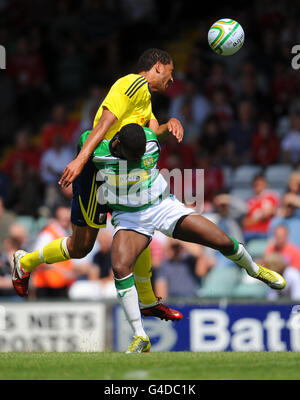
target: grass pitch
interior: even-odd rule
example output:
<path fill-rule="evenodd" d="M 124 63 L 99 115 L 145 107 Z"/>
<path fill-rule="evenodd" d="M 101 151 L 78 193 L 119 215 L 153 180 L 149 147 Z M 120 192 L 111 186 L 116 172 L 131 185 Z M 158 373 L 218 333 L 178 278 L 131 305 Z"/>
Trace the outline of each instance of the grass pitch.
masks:
<path fill-rule="evenodd" d="M 0 380 L 12 380 L 16 379 L 33 380 L 45 379 L 54 380 L 156 380 L 163 379 L 174 380 L 178 379 L 207 380 L 296 380 L 300 380 L 300 353 L 288 352 L 233 352 L 213 353 L 172 352 L 131 355 L 112 352 L 102 353 L 1 353 L 0 358 Z"/>

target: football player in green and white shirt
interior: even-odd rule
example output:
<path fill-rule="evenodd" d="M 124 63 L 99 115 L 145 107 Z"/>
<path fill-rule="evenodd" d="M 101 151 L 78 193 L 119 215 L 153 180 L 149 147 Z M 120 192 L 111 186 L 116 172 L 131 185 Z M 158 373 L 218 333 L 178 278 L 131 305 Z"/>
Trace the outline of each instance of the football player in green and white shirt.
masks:
<path fill-rule="evenodd" d="M 169 195 L 168 184 L 158 170 L 157 165 L 160 149 L 158 141 L 153 131 L 136 124 L 127 124 L 110 140 L 103 140 L 94 152 L 93 161 L 98 169 L 97 180 L 103 182 L 98 190 L 98 202 L 106 202 L 112 210 L 112 223 L 114 227 L 114 233 L 111 252 L 112 256 L 112 265 L 118 297 L 134 335 L 133 340 L 126 353 L 139 353 L 149 351 L 151 346 L 150 341 L 143 327 L 137 293 L 132 272 L 135 261 L 140 254 L 149 244 L 155 230 L 177 239 L 203 245 L 218 250 L 225 256 L 247 271 L 249 275 L 264 282 L 274 289 L 279 290 L 285 288 L 285 282 L 282 276 L 273 271 L 255 263 L 243 245 L 234 238 L 227 235 L 213 223 L 184 205 L 173 195 Z M 88 131 L 81 136 L 81 143 L 85 141 L 89 133 Z"/>

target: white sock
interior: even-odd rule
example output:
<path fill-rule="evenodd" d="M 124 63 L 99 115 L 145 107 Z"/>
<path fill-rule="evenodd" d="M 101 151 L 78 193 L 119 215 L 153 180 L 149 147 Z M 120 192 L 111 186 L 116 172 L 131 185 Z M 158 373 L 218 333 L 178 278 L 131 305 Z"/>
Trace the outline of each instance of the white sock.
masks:
<path fill-rule="evenodd" d="M 143 325 L 139 305 L 138 294 L 135 285 L 134 281 L 133 274 L 130 275 L 122 279 L 115 279 L 115 284 L 119 301 L 124 311 L 126 318 L 130 325 L 134 333 L 134 336 L 141 336 L 146 339 L 147 335 L 143 327 Z"/>
<path fill-rule="evenodd" d="M 228 254 L 226 257 L 234 262 L 243 268 L 246 269 L 247 273 L 251 276 L 255 276 L 258 272 L 259 268 L 257 264 L 254 262 L 251 256 L 247 251 L 244 246 L 240 243 L 239 244 L 238 249 L 236 253 L 232 255 L 228 256 Z"/>

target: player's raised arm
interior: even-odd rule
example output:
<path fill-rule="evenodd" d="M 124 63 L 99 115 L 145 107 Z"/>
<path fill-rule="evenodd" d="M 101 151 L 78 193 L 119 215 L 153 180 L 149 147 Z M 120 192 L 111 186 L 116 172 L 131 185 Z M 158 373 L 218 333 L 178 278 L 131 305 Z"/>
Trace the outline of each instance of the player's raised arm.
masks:
<path fill-rule="evenodd" d="M 76 178 L 81 172 L 84 166 L 93 152 L 97 145 L 102 141 L 105 136 L 107 132 L 113 125 L 117 120 L 116 116 L 111 112 L 107 109 L 105 109 L 102 114 L 97 125 L 93 129 L 84 144 L 82 148 L 75 159 L 68 164 L 64 170 L 59 183 L 63 187 L 68 187 Z"/>
<path fill-rule="evenodd" d="M 171 135 L 175 136 L 179 143 L 181 142 L 183 138 L 184 132 L 182 125 L 179 120 L 175 118 L 171 118 L 167 123 L 160 125 L 158 124 L 157 120 L 150 120 L 149 124 L 149 128 L 153 130 L 155 133 L 159 141 L 161 141 L 165 139 L 170 135 Z"/>

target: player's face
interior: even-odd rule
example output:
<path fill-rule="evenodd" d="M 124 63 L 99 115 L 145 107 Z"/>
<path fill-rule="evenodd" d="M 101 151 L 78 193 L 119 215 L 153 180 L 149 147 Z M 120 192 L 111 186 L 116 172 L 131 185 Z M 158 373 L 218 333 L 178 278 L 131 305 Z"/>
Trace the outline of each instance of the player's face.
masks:
<path fill-rule="evenodd" d="M 166 65 L 161 64 L 162 66 L 161 77 L 160 81 L 161 79 L 160 91 L 164 91 L 172 84 L 174 79 L 173 78 L 174 66 L 172 61 L 170 64 L 166 64 Z"/>

